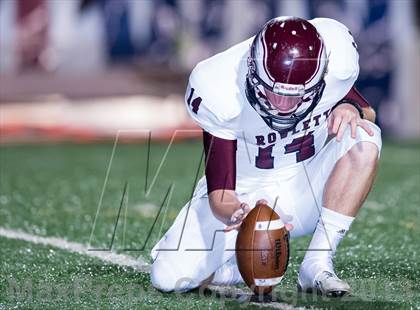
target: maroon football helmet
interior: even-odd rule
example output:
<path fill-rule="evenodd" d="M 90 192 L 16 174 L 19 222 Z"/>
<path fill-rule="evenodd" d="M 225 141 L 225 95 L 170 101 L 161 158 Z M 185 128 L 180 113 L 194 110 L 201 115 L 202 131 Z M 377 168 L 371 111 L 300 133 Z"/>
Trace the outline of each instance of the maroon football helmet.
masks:
<path fill-rule="evenodd" d="M 304 19 L 292 17 L 279 17 L 271 20 L 266 23 L 260 32 L 256 35 L 250 48 L 250 54 L 248 60 L 248 71 L 246 85 L 246 94 L 249 101 L 254 108 L 262 117 L 270 128 L 279 131 L 293 127 L 307 116 L 313 110 L 320 99 L 325 86 L 324 78 L 328 61 L 323 40 L 313 25 Z"/>

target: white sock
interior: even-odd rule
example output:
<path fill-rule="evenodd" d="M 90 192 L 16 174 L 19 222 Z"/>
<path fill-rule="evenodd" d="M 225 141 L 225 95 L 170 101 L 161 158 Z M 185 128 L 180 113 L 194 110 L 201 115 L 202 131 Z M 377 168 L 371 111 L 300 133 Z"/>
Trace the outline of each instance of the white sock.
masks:
<path fill-rule="evenodd" d="M 314 274 L 325 270 L 334 273 L 332 262 L 332 259 L 336 251 L 337 247 L 345 235 L 354 219 L 354 217 L 344 215 L 332 210 L 323 207 L 321 211 L 321 215 L 311 241 L 302 263 L 301 269 L 311 278 L 315 278 L 317 276 Z"/>
<path fill-rule="evenodd" d="M 224 285 L 228 286 L 233 285 L 244 283 L 244 282 L 240 273 L 237 265 L 235 255 L 234 257 L 221 266 L 216 270 L 212 281 L 211 284 L 216 285 Z"/>

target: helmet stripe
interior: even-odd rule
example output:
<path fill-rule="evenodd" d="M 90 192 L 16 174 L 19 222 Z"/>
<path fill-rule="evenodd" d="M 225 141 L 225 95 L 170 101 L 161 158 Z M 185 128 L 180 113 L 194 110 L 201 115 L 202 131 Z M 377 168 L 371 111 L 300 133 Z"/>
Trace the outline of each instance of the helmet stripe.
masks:
<path fill-rule="evenodd" d="M 320 48 L 318 52 L 317 59 L 317 66 L 315 71 L 311 77 L 307 80 L 305 84 L 310 84 L 310 83 L 317 75 L 321 66 L 321 62 L 323 62 L 324 61 L 322 53 L 324 49 L 324 46 L 322 41 L 321 39 L 321 44 Z"/>
<path fill-rule="evenodd" d="M 261 38 L 263 49 L 263 65 L 265 72 L 272 82 L 276 81 L 275 80 L 271 75 L 268 70 L 267 66 L 268 52 L 268 48 L 265 41 L 265 29 L 263 34 L 261 34 Z"/>

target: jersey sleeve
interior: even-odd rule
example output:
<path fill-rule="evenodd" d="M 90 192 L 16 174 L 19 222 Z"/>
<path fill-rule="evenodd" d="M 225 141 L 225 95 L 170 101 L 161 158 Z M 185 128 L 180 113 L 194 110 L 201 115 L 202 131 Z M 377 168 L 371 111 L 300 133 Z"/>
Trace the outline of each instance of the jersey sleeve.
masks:
<path fill-rule="evenodd" d="M 326 86 L 323 96 L 324 101 L 334 105 L 340 101 L 350 91 L 357 79 L 359 74 L 359 57 L 356 44 L 351 33 L 347 27 L 341 23 L 335 20 L 327 18 L 316 18 L 310 21 L 316 28 L 325 43 L 328 60 L 328 65 L 325 78 Z"/>
<path fill-rule="evenodd" d="M 194 121 L 205 131 L 216 137 L 227 140 L 237 140 L 237 131 L 235 127 L 236 123 L 236 117 L 231 115 L 226 115 L 226 111 L 223 111 L 223 103 L 215 102 L 218 98 L 218 96 L 212 96 L 209 87 L 206 83 L 199 80 L 193 70 L 193 72 L 190 77 L 185 96 L 185 102 L 187 110 Z"/>
<path fill-rule="evenodd" d="M 327 48 L 328 62 L 328 66 L 329 70 L 326 75 L 333 74 L 335 78 L 342 80 L 353 81 L 352 85 L 357 78 L 359 73 L 359 55 L 357 49 L 357 45 L 349 29 L 343 24 L 333 19 L 325 18 L 316 18 L 310 21 L 315 26 L 325 42 Z"/>
<path fill-rule="evenodd" d="M 353 86 L 348 93 L 342 100 L 348 100 L 356 102 L 361 108 L 366 108 L 370 107 L 370 105 L 369 103 L 354 86 Z"/>
<path fill-rule="evenodd" d="M 204 130 L 203 135 L 203 142 L 205 154 L 205 174 L 206 176 L 208 193 L 220 189 L 235 190 L 236 184 L 236 160 L 237 140 L 231 140 L 221 139 L 212 135 Z"/>

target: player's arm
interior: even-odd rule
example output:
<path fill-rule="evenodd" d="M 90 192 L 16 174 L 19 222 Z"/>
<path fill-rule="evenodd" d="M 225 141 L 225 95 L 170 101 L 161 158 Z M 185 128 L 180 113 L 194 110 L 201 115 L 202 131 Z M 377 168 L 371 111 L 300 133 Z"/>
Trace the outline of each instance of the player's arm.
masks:
<path fill-rule="evenodd" d="M 219 220 L 227 225 L 226 230 L 228 231 L 237 228 L 249 211 L 249 207 L 237 199 L 235 191 L 236 181 L 236 152 L 237 140 L 235 123 L 235 119 L 240 111 L 240 109 L 227 110 L 225 106 L 223 97 L 218 97 L 212 92 L 212 88 L 208 86 L 208 80 L 206 71 L 198 64 L 190 75 L 189 84 L 185 96 L 185 103 L 190 116 L 203 130 L 203 139 L 206 158 L 206 163 L 205 168 L 209 203 L 214 216 Z"/>
<path fill-rule="evenodd" d="M 215 217 L 227 225 L 227 230 L 231 230 L 241 223 L 243 219 L 249 211 L 249 207 L 246 203 L 242 203 L 237 199 L 235 191 L 236 183 L 236 153 L 237 141 L 218 138 L 205 131 L 203 133 L 203 141 L 206 161 L 205 170 L 210 207 Z"/>

